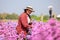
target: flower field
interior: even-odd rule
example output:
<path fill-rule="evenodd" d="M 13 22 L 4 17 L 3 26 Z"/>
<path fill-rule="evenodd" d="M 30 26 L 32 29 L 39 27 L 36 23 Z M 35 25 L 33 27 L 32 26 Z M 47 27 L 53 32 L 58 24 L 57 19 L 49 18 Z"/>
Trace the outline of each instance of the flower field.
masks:
<path fill-rule="evenodd" d="M 38 22 L 34 20 L 33 22 L 32 20 L 32 25 L 33 27 L 31 31 L 31 35 L 27 37 L 30 39 L 28 40 L 60 40 L 60 21 L 55 20 L 57 19 L 52 18 L 50 19 L 46 22 L 41 22 L 43 21 Z M 20 40 L 23 40 L 23 34 L 20 34 L 20 36 L 17 35 L 16 26 L 17 26 L 17 22 L 9 20 L 10 21 L 4 22 L 5 21 L 0 21 L 0 40 L 17 40 L 18 37 L 20 37 Z"/>

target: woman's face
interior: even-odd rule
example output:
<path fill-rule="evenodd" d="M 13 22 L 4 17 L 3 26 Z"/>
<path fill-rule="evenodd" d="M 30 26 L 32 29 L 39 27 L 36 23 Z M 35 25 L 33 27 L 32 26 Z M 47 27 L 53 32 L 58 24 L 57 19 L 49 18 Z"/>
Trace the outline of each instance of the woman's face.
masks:
<path fill-rule="evenodd" d="M 33 12 L 31 10 L 27 10 L 27 13 L 30 14 Z"/>

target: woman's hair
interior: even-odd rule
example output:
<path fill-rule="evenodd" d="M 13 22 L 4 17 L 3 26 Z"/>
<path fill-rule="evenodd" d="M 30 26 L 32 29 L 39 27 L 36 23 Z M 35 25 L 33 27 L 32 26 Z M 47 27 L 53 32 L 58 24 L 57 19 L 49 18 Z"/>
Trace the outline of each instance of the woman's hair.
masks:
<path fill-rule="evenodd" d="M 26 11 L 29 9 L 24 9 L 25 14 L 26 12 Z"/>

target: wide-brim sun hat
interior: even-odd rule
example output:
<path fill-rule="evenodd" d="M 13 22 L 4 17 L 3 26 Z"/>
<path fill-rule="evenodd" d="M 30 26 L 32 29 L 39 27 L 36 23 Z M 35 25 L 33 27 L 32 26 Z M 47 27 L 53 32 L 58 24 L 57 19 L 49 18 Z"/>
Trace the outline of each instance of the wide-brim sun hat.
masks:
<path fill-rule="evenodd" d="M 24 9 L 27 9 L 33 12 L 35 12 L 32 7 L 33 6 L 28 6 Z"/>

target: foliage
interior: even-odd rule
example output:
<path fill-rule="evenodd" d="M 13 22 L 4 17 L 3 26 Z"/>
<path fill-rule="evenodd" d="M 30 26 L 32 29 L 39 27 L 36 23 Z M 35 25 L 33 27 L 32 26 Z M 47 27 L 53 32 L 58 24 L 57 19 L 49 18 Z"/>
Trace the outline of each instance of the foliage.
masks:
<path fill-rule="evenodd" d="M 0 19 L 18 19 L 18 15 L 15 13 L 10 14 L 6 13 L 0 13 Z"/>
<path fill-rule="evenodd" d="M 0 19 L 14 19 L 12 20 L 18 19 L 18 17 L 19 15 L 15 13 L 10 13 L 12 14 L 6 13 L 0 13 Z M 31 14 L 31 18 L 34 20 L 41 21 L 41 14 L 40 16 L 32 15 Z M 48 15 L 44 15 L 43 18 L 43 22 L 46 22 L 49 18 L 49 16 Z M 59 20 L 60 20 L 60 18 L 56 18 Z"/>

